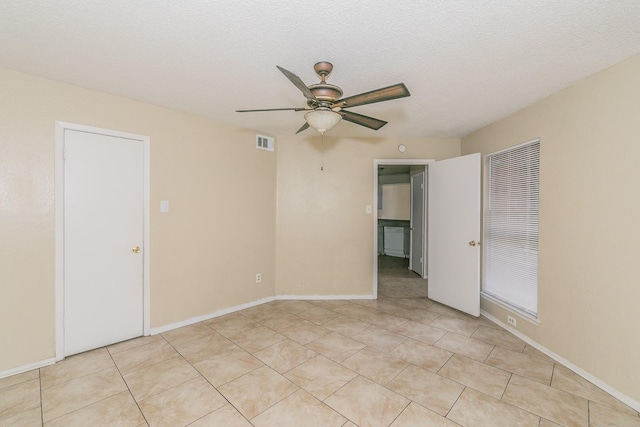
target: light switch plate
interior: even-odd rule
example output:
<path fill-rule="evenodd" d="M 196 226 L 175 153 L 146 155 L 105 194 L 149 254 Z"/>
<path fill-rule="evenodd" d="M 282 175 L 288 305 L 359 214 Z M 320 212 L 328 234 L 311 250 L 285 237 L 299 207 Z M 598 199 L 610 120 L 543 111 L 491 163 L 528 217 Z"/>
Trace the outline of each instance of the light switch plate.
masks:
<path fill-rule="evenodd" d="M 169 211 L 169 201 L 161 201 L 160 204 L 160 212 L 163 213 L 168 213 Z"/>
<path fill-rule="evenodd" d="M 366 205 L 366 212 L 367 214 L 371 214 L 372 212 L 372 206 L 370 205 Z"/>

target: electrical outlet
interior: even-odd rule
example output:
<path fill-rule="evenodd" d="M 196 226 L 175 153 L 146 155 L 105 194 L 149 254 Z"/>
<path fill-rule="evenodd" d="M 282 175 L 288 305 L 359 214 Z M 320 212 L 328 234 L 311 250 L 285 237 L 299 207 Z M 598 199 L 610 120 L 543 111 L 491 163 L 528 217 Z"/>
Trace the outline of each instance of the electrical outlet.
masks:
<path fill-rule="evenodd" d="M 257 273 L 256 276 L 256 283 L 261 283 L 262 279 L 261 273 Z"/>
<path fill-rule="evenodd" d="M 517 322 L 515 318 L 509 315 L 507 317 L 508 323 L 515 327 L 517 326 Z"/>

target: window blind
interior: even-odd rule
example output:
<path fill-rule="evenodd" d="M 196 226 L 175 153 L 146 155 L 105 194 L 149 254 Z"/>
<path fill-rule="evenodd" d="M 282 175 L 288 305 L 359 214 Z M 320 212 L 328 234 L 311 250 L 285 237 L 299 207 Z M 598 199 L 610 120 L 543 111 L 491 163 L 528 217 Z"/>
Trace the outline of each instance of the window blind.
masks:
<path fill-rule="evenodd" d="M 485 235 L 484 240 L 485 256 L 484 292 L 525 313 L 537 317 L 538 246 L 539 206 L 539 167 L 540 141 L 539 139 L 499 152 L 487 155 L 486 160 L 487 186 L 484 222 Z"/>

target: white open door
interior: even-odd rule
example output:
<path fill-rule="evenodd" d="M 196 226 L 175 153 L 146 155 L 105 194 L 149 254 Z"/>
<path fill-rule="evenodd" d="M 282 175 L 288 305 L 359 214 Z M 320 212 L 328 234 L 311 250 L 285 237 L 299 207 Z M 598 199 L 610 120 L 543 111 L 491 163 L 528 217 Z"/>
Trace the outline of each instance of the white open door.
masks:
<path fill-rule="evenodd" d="M 475 316 L 480 315 L 480 249 L 479 245 L 480 233 L 480 177 L 481 155 L 478 153 L 432 163 L 428 167 L 428 204 L 429 208 L 428 223 L 428 269 L 429 273 L 428 292 L 429 298 L 451 307 Z"/>

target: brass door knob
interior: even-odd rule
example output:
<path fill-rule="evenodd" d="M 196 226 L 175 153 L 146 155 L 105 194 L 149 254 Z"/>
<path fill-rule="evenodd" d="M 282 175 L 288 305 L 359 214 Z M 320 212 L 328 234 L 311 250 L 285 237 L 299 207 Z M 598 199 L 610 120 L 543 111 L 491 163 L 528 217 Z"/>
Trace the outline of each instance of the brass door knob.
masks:
<path fill-rule="evenodd" d="M 476 246 L 476 242 L 472 240 L 471 242 L 470 240 L 469 244 L 468 242 L 469 246 Z"/>
<path fill-rule="evenodd" d="M 132 248 L 132 252 L 134 253 L 138 253 L 140 252 L 140 248 L 139 246 L 135 246 Z"/>

